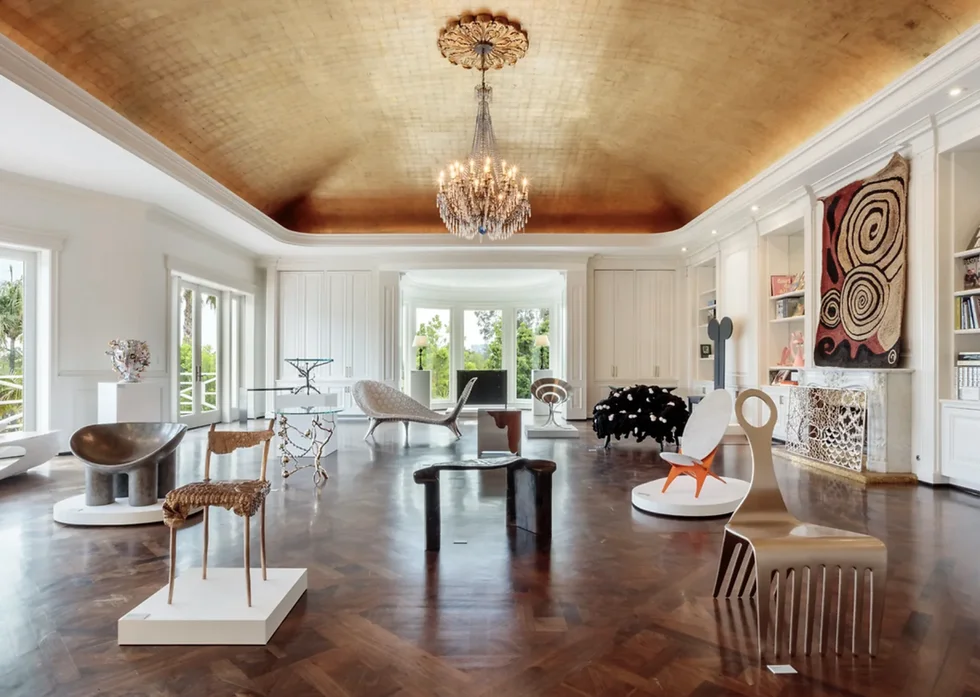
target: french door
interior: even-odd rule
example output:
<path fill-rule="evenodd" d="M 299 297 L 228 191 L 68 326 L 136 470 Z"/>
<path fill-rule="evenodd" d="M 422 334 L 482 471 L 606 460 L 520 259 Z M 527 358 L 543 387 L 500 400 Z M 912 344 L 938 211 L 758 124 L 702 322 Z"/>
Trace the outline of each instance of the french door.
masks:
<path fill-rule="evenodd" d="M 205 286 L 179 280 L 179 386 L 178 397 L 180 421 L 192 427 L 218 423 L 221 419 L 221 406 L 224 400 L 225 388 L 221 377 L 224 360 L 222 342 L 221 319 L 223 311 L 222 292 Z"/>

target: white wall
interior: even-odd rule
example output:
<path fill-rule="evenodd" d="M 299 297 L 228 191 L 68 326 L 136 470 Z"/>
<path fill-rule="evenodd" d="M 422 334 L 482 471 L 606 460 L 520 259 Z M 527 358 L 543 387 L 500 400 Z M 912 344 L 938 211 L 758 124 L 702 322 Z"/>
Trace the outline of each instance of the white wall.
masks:
<path fill-rule="evenodd" d="M 34 232 L 41 248 L 53 237 L 63 237 L 62 249 L 55 256 L 55 293 L 48 421 L 47 427 L 61 430 L 63 451 L 73 430 L 96 419 L 96 383 L 117 379 L 104 352 L 111 338 L 139 338 L 148 341 L 152 362 L 145 379 L 168 384 L 176 368 L 170 364 L 170 266 L 198 270 L 206 279 L 254 291 L 257 286 L 255 258 L 248 253 L 222 242 L 146 204 L 0 173 L 0 230 L 15 230 L 28 245 Z M 165 407 L 170 411 L 169 389 L 165 389 Z"/>

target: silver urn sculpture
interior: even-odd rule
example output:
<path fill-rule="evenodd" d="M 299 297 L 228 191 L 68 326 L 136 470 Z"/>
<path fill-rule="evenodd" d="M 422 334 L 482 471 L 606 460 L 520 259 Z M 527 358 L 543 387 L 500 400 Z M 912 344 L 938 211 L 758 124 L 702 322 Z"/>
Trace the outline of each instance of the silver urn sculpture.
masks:
<path fill-rule="evenodd" d="M 150 364 L 150 354 L 148 346 L 145 341 L 133 339 L 114 339 L 109 342 L 109 349 L 105 352 L 110 358 L 113 368 L 121 378 L 120 382 L 127 383 L 136 383 L 141 382 L 141 374 Z"/>

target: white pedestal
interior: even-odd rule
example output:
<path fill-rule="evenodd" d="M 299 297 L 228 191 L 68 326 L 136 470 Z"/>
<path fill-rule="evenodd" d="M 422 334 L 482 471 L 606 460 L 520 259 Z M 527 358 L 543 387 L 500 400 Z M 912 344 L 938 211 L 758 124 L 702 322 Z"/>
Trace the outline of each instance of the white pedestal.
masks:
<path fill-rule="evenodd" d="M 103 382 L 98 384 L 98 404 L 97 419 L 98 423 L 141 422 L 164 422 L 163 383 L 154 382 L 126 383 L 109 383 Z"/>
<path fill-rule="evenodd" d="M 201 568 L 189 568 L 175 579 L 173 605 L 167 605 L 168 585 L 118 620 L 118 645 L 264 645 L 268 642 L 286 616 L 307 589 L 307 569 L 267 568 L 267 580 L 263 581 L 260 568 L 251 568 L 252 607 L 246 605 L 245 572 L 243 568 L 208 568 L 208 580 L 201 580 Z"/>
<path fill-rule="evenodd" d="M 420 403 L 427 408 L 431 408 L 431 371 L 427 370 L 414 370 L 410 374 L 409 396 Z"/>
<path fill-rule="evenodd" d="M 112 504 L 96 506 L 85 505 L 85 493 L 59 501 L 53 505 L 53 517 L 56 522 L 69 525 L 86 526 L 117 526 L 159 523 L 163 523 L 162 498 L 152 505 L 137 507 L 130 506 L 125 498 L 119 498 Z"/>
<path fill-rule="evenodd" d="M 535 438 L 570 438 L 574 439 L 579 438 L 579 430 L 572 426 L 557 427 L 552 425 L 546 426 L 538 426 L 530 425 L 525 428 L 526 437 L 530 439 Z"/>
<path fill-rule="evenodd" d="M 548 406 L 534 398 L 532 394 L 532 414 L 535 416 L 546 416 L 549 412 Z M 550 369 L 531 370 L 531 384 L 541 378 L 549 378 L 554 377 L 554 372 Z"/>
<path fill-rule="evenodd" d="M 750 483 L 739 479 L 724 477 L 724 483 L 709 476 L 705 481 L 699 497 L 695 498 L 696 482 L 694 478 L 686 475 L 681 475 L 671 484 L 666 493 L 662 492 L 667 477 L 637 486 L 633 489 L 631 498 L 633 506 L 642 511 L 650 513 L 677 517 L 704 518 L 728 515 L 734 512 L 749 491 Z"/>

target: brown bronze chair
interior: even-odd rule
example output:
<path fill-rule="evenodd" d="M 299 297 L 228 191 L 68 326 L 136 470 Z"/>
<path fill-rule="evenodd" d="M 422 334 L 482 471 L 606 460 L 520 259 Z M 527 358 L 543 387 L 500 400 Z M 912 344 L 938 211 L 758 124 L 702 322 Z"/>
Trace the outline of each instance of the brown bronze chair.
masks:
<path fill-rule="evenodd" d="M 836 624 L 833 640 L 836 653 L 841 654 L 841 621 L 848 608 L 842 606 L 847 586 L 851 586 L 851 652 L 857 655 L 864 608 L 865 571 L 870 573 L 871 596 L 867 647 L 871 657 L 877 653 L 883 613 L 888 551 L 881 541 L 868 535 L 801 522 L 789 513 L 778 487 L 773 465 L 771 440 L 777 416 L 773 400 L 761 390 L 750 389 L 742 392 L 736 400 L 736 417 L 748 438 L 752 453 L 753 471 L 750 490 L 726 526 L 713 595 L 717 598 L 724 585 L 726 599 L 738 588 L 738 597 L 755 594 L 759 655 L 764 656 L 770 621 L 773 625 L 773 654 L 780 656 L 780 623 L 785 613 L 788 618 L 787 636 L 790 655 L 795 655 L 799 628 L 802 620 L 804 653 L 809 656 L 814 635 L 818 579 L 821 587 L 819 606 L 818 650 L 824 653 L 829 632 L 828 593 L 828 575 L 837 574 Z M 746 401 L 754 397 L 760 399 L 769 409 L 769 420 L 761 427 L 750 425 L 743 412 Z M 804 568 L 806 572 L 806 592 L 802 596 Z"/>
<path fill-rule="evenodd" d="M 263 580 L 267 580 L 265 533 L 265 518 L 266 500 L 271 484 L 266 480 L 268 455 L 275 421 L 271 419 L 268 429 L 261 431 L 216 431 L 213 424 L 208 434 L 204 480 L 182 486 L 169 492 L 164 503 L 164 522 L 170 529 L 170 563 L 168 604 L 172 604 L 173 599 L 176 556 L 176 533 L 193 511 L 204 507 L 204 533 L 202 578 L 206 580 L 209 537 L 209 506 L 220 506 L 244 518 L 244 561 L 247 602 L 251 608 L 250 553 L 250 517 L 260 513 L 260 560 Z M 264 443 L 259 480 L 210 481 L 211 454 L 228 454 L 238 449 L 253 447 Z"/>

